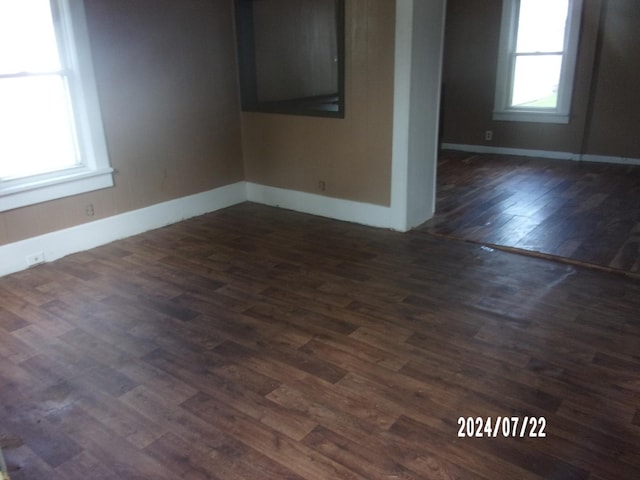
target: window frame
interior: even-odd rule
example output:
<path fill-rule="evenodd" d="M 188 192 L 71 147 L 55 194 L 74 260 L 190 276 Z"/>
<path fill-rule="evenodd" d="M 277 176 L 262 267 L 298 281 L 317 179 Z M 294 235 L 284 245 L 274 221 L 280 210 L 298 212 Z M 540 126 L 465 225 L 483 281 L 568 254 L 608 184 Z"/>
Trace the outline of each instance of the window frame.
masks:
<path fill-rule="evenodd" d="M 498 59 L 493 120 L 547 123 L 568 124 L 570 120 L 571 107 L 580 34 L 583 5 L 583 0 L 569 0 L 568 15 L 562 59 L 561 73 L 558 88 L 558 99 L 556 108 L 542 107 L 523 107 L 510 105 L 514 77 L 520 0 L 503 0 L 503 5 Z"/>
<path fill-rule="evenodd" d="M 0 180 L 0 212 L 113 186 L 113 170 L 110 165 L 92 61 L 84 7 L 84 2 L 73 0 L 51 0 L 52 15 L 60 54 L 71 100 L 80 159 L 80 163 L 75 166 L 51 172 L 6 180 Z"/>

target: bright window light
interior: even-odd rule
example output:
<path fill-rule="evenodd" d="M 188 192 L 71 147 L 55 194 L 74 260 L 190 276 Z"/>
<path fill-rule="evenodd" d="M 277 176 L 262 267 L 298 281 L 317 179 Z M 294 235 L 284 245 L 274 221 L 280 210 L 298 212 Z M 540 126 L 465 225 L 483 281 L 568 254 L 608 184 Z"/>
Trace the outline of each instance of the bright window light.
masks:
<path fill-rule="evenodd" d="M 518 107 L 541 108 L 556 108 L 558 97 L 558 87 L 560 78 L 562 55 L 545 55 L 543 56 L 517 56 L 515 61 L 514 78 L 511 101 L 511 106 Z"/>
<path fill-rule="evenodd" d="M 39 72 L 57 71 L 61 68 L 56 39 L 52 18 L 52 14 L 49 0 L 0 0 L 0 73 Z"/>
<path fill-rule="evenodd" d="M 0 80 L 0 130 L 2 138 L 0 145 L 0 157 L 1 161 L 0 176 L 3 180 L 45 173 L 72 167 L 78 164 L 72 120 L 64 78 L 56 75 L 45 75 L 21 78 L 9 78 Z"/>
<path fill-rule="evenodd" d="M 41 174 L 74 167 L 79 164 L 73 115 L 65 70 L 60 60 L 51 8 L 49 0 L 0 0 L 0 106 L 0 180 L 4 181 L 29 176 Z"/>
<path fill-rule="evenodd" d="M 518 26 L 511 102 L 511 106 L 523 106 L 535 108 L 556 108 L 557 104 L 560 79 L 564 49 L 568 9 L 568 0 L 521 0 L 518 18 Z"/>
<path fill-rule="evenodd" d="M 500 41 L 494 116 L 494 120 L 528 121 L 556 123 L 568 123 L 576 61 L 582 6 L 582 0 L 503 0 L 503 14 Z"/>
<path fill-rule="evenodd" d="M 104 133 L 83 0 L 0 0 L 0 212 L 113 186 L 113 178 Z"/>

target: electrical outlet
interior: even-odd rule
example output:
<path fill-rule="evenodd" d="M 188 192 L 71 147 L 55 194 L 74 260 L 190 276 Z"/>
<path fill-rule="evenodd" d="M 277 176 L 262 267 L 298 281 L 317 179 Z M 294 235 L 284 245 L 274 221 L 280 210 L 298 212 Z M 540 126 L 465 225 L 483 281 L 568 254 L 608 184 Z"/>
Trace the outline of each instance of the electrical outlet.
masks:
<path fill-rule="evenodd" d="M 318 189 L 323 192 L 326 190 L 326 186 L 325 181 L 321 180 L 318 183 Z"/>
<path fill-rule="evenodd" d="M 493 134 L 492 130 L 487 130 L 485 133 L 485 141 L 492 141 L 493 135 Z"/>
<path fill-rule="evenodd" d="M 94 216 L 95 214 L 94 205 L 92 204 L 87 204 L 85 208 L 85 212 L 87 216 Z"/>
<path fill-rule="evenodd" d="M 45 262 L 44 257 L 44 253 L 42 252 L 38 252 L 31 254 L 26 257 L 26 262 L 29 267 L 41 264 Z"/>

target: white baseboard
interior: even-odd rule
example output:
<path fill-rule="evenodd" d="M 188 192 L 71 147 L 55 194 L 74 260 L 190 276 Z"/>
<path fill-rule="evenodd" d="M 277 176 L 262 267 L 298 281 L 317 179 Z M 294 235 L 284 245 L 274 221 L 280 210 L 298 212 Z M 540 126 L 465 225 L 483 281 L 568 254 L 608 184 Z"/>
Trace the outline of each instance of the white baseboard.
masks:
<path fill-rule="evenodd" d="M 638 158 L 620 157 L 610 156 L 594 155 L 586 154 L 582 156 L 581 160 L 587 162 L 595 162 L 608 163 L 628 165 L 640 165 L 640 159 Z"/>
<path fill-rule="evenodd" d="M 243 181 L 197 194 L 169 201 L 76 226 L 0 246 L 0 277 L 29 268 L 26 257 L 42 251 L 44 262 L 50 262 L 71 254 L 83 251 L 121 239 L 240 203 L 249 200 L 250 201 L 330 218 L 382 228 L 394 228 L 393 217 L 391 208 L 382 206 L 340 199 L 249 183 Z"/>
<path fill-rule="evenodd" d="M 296 211 L 381 228 L 394 228 L 393 216 L 391 208 L 383 206 L 335 198 L 314 194 L 266 186 L 253 183 L 247 183 L 247 199 L 254 202 L 273 206 L 277 206 Z"/>
<path fill-rule="evenodd" d="M 579 160 L 579 155 L 568 152 L 548 151 L 543 150 L 523 149 L 490 146 L 484 145 L 474 145 L 458 144 L 443 143 L 441 149 L 455 150 L 474 153 L 482 153 L 506 155 L 525 156 L 530 157 L 547 158 L 569 160 Z"/>
<path fill-rule="evenodd" d="M 0 246 L 0 276 L 23 270 L 28 268 L 26 257 L 38 252 L 43 252 L 45 262 L 50 262 L 70 254 L 86 250 L 150 230 L 246 201 L 246 186 L 244 181 L 184 197 L 72 227 Z"/>
<path fill-rule="evenodd" d="M 511 148 L 482 145 L 471 145 L 461 144 L 443 143 L 441 149 L 455 150 L 474 153 L 481 153 L 522 156 L 555 159 L 606 163 L 630 165 L 640 165 L 640 158 L 634 158 L 611 156 L 585 154 L 581 155 L 576 153 L 528 149 Z"/>

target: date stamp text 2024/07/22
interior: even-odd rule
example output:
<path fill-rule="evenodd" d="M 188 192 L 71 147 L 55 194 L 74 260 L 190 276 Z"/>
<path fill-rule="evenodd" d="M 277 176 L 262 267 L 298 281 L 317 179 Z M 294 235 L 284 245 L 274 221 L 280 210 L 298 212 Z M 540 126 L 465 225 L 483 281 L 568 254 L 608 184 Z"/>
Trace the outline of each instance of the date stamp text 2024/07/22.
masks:
<path fill-rule="evenodd" d="M 503 417 L 499 416 L 494 419 L 493 417 L 461 417 L 457 419 L 458 429 L 457 437 L 488 438 L 494 438 L 498 437 L 511 438 L 542 438 L 546 437 L 546 417 Z"/>

